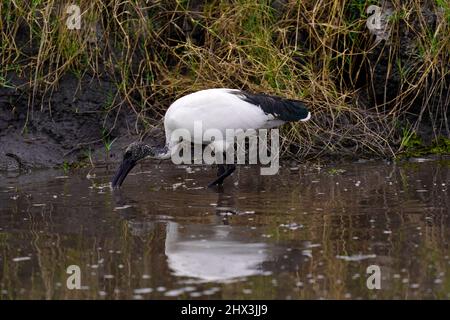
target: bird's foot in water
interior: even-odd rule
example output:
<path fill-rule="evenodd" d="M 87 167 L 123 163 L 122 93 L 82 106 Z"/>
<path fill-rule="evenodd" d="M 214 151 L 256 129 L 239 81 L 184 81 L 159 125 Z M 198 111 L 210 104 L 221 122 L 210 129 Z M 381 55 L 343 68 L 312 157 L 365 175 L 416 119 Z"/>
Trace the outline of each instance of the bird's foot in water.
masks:
<path fill-rule="evenodd" d="M 221 164 L 218 168 L 218 171 L 217 176 L 219 177 L 208 185 L 209 188 L 216 186 L 221 186 L 223 185 L 223 181 L 235 171 L 236 167 L 234 164 L 230 164 L 226 165 Z"/>
<path fill-rule="evenodd" d="M 223 186 L 223 180 L 221 181 L 217 181 L 220 179 L 216 179 L 216 180 L 210 183 L 209 183 L 207 187 L 210 188 L 212 188 L 216 186 L 221 187 Z"/>

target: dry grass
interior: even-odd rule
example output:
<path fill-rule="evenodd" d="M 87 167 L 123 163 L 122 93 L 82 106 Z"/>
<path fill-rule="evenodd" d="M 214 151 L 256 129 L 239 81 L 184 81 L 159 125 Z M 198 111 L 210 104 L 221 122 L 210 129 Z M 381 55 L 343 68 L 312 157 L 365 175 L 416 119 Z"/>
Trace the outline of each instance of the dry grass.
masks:
<path fill-rule="evenodd" d="M 42 98 L 57 90 L 58 82 L 68 71 L 80 77 L 88 76 L 112 78 L 118 90 L 108 103 L 107 112 L 117 112 L 122 108 L 132 108 L 139 116 L 138 121 L 148 126 L 156 125 L 171 101 L 189 92 L 210 87 L 230 87 L 306 100 L 314 117 L 306 124 L 292 124 L 283 128 L 284 151 L 296 157 L 331 155 L 371 155 L 394 156 L 403 149 L 404 134 L 419 131 L 422 124 L 432 125 L 435 140 L 442 133 L 449 137 L 448 107 L 450 103 L 449 85 L 450 81 L 450 6 L 445 0 L 427 1 L 392 1 L 393 14 L 389 19 L 390 39 L 377 43 L 366 27 L 366 8 L 377 1 L 346 0 L 296 1 L 241 0 L 227 1 L 130 1 L 105 1 L 5 0 L 0 3 L 1 60 L 0 83 L 8 86 L 8 73 L 15 72 L 29 79 L 29 112 L 50 107 L 41 103 Z M 82 30 L 69 30 L 66 26 L 66 6 L 75 3 L 82 8 Z"/>

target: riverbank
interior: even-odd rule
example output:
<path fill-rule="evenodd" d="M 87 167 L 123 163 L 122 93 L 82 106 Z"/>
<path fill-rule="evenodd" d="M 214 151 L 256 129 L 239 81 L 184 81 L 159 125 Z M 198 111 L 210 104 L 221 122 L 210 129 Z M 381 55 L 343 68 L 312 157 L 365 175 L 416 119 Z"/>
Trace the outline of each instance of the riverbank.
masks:
<path fill-rule="evenodd" d="M 324 159 L 391 158 L 450 152 L 450 69 L 450 7 L 442 1 L 422 3 L 416 0 L 404 5 L 384 1 L 379 3 L 382 32 L 367 28 L 367 21 L 374 17 L 367 10 L 372 1 L 330 1 L 318 8 L 313 1 L 292 2 L 283 0 L 269 1 L 189 1 L 111 2 L 107 6 L 96 0 L 79 6 L 83 14 L 80 28 L 70 29 L 66 4 L 55 1 L 41 2 L 16 1 L 0 3 L 1 21 L 0 36 L 2 44 L 0 74 L 0 170 L 41 167 L 74 166 L 117 160 L 124 146 L 135 140 L 161 138 L 163 111 L 176 99 L 193 91 L 215 87 L 228 87 L 304 100 L 312 112 L 312 122 L 289 125 L 282 127 L 283 156 L 298 161 Z"/>

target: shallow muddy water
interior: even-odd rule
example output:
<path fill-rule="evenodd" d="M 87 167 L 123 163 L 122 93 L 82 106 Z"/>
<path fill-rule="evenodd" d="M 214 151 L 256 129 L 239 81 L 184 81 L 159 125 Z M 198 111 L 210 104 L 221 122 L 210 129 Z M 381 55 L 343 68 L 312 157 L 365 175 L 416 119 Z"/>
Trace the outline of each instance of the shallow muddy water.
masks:
<path fill-rule="evenodd" d="M 437 160 L 424 159 L 398 164 L 383 162 L 352 163 L 326 166 L 307 165 L 296 168 L 283 167 L 277 176 L 260 176 L 258 167 L 241 167 L 226 182 L 223 190 L 203 188 L 215 177 L 215 171 L 207 167 L 176 167 L 169 163 L 147 163 L 135 168 L 119 191 L 112 191 L 108 184 L 114 169 L 102 168 L 67 172 L 48 170 L 24 174 L 0 173 L 0 299 L 154 299 L 158 298 L 169 299 L 288 299 L 427 298 L 450 299 L 450 232 L 449 207 L 450 159 Z M 67 268 L 72 265 L 80 266 L 81 289 L 69 290 L 66 285 L 68 277 Z M 380 267 L 381 289 L 369 290 L 366 284 L 370 264 Z"/>

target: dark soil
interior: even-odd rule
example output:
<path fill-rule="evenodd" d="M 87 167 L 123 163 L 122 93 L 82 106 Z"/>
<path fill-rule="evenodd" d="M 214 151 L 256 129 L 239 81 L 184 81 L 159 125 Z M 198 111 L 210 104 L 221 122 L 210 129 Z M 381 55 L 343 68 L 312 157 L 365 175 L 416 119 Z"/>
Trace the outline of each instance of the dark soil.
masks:
<path fill-rule="evenodd" d="M 91 159 L 95 162 L 114 161 L 121 156 L 121 150 L 130 142 L 139 139 L 135 129 L 136 115 L 128 108 L 117 108 L 108 112 L 105 108 L 105 102 L 115 91 L 115 87 L 108 80 L 91 78 L 80 80 L 70 75 L 65 75 L 59 83 L 59 88 L 46 97 L 35 97 L 35 108 L 29 107 L 29 89 L 24 79 L 11 74 L 9 80 L 12 86 L 20 89 L 15 89 L 7 87 L 0 88 L 0 170 L 13 170 L 30 168 L 53 167 L 75 164 Z M 105 143 L 117 138 L 108 153 Z"/>

